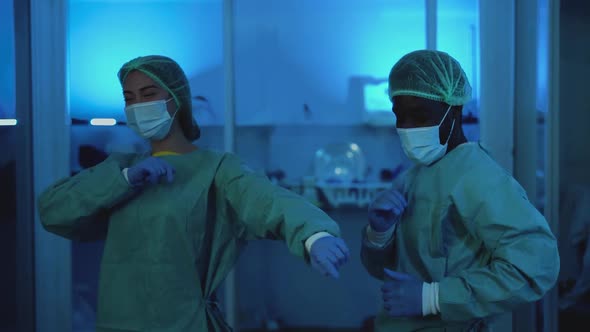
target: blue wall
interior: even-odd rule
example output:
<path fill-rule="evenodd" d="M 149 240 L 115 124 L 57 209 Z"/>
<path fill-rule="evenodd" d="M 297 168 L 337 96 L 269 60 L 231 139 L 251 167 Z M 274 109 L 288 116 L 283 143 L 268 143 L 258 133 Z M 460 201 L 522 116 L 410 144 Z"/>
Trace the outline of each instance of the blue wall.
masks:
<path fill-rule="evenodd" d="M 347 124 L 360 122 L 363 111 L 350 86 L 350 79 L 356 76 L 386 77 L 393 63 L 407 52 L 425 47 L 425 25 L 424 6 L 422 2 L 400 0 L 393 4 L 387 1 L 285 1 L 258 0 L 236 2 L 235 17 L 235 52 L 237 120 L 241 124 L 290 124 L 303 122 L 302 104 L 307 103 L 313 112 L 312 123 Z M 223 105 L 222 12 L 221 1 L 152 1 L 140 6 L 135 1 L 95 1 L 71 0 L 69 29 L 71 114 L 76 118 L 110 117 L 122 119 L 122 100 L 120 87 L 115 75 L 120 66 L 126 61 L 137 56 L 154 53 L 167 55 L 177 60 L 185 70 L 194 93 L 207 96 L 218 116 L 214 119 L 203 116 L 202 122 L 221 124 Z"/>
<path fill-rule="evenodd" d="M 425 10 L 423 1 L 399 0 L 395 1 L 325 0 L 320 2 L 311 0 L 293 1 L 254 0 L 236 2 L 234 30 L 237 121 L 241 124 L 352 124 L 361 122 L 363 110 L 361 87 L 353 82 L 357 77 L 386 78 L 391 67 L 404 53 L 425 47 Z M 194 94 L 207 96 L 216 115 L 195 114 L 202 124 L 222 124 L 224 102 L 222 44 L 222 1 L 202 0 L 150 1 L 141 5 L 136 1 L 105 1 L 71 0 L 69 27 L 71 114 L 77 118 L 112 117 L 122 120 L 122 98 L 116 72 L 124 62 L 140 55 L 163 54 L 176 59 L 186 71 Z M 477 9 L 474 1 L 454 0 L 439 3 L 438 45 L 440 49 L 451 53 L 461 62 L 470 79 L 474 77 L 472 50 L 471 26 L 477 26 Z M 306 119 L 303 115 L 303 103 L 309 106 L 313 117 Z"/>
<path fill-rule="evenodd" d="M 87 119 L 95 117 L 112 117 L 123 121 L 123 98 L 121 88 L 116 75 L 123 63 L 138 56 L 153 54 L 160 54 L 170 56 L 182 66 L 188 78 L 192 79 L 204 75 L 221 64 L 221 1 L 95 1 L 71 0 L 69 11 L 69 32 L 70 104 L 72 117 Z M 208 95 L 223 90 L 223 85 L 196 84 L 193 88 L 202 94 Z"/>
<path fill-rule="evenodd" d="M 458 60 L 469 79 L 473 90 L 473 97 L 477 99 L 479 96 L 479 63 L 479 33 L 478 10 L 478 1 L 466 0 L 442 0 L 437 2 L 437 49 L 443 51 L 447 52 Z M 475 105 L 466 105 L 463 110 L 477 115 L 478 111 Z"/>
<path fill-rule="evenodd" d="M 387 77 L 390 68 L 404 53 L 425 47 L 425 19 L 423 2 L 409 1 L 335 1 L 284 1 L 259 0 L 246 2 L 237 2 L 236 15 L 236 79 L 239 123 L 260 123 L 287 124 L 303 123 L 326 124 L 348 124 L 359 123 L 363 112 L 360 88 L 353 85 L 352 79 L 359 76 L 381 78 Z M 307 103 L 313 115 L 309 121 L 304 120 L 303 103 Z"/>

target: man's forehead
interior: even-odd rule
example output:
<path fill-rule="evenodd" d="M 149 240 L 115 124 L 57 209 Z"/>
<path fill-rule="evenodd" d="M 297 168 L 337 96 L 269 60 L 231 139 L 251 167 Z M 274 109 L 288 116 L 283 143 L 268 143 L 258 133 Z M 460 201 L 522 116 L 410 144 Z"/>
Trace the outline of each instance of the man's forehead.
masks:
<path fill-rule="evenodd" d="M 424 111 L 435 112 L 440 110 L 444 107 L 443 103 L 438 102 L 428 99 L 412 96 L 395 96 L 393 102 L 393 108 L 401 111 L 405 110 L 420 111 Z"/>
<path fill-rule="evenodd" d="M 401 111 L 408 110 L 423 109 L 427 107 L 426 103 L 420 98 L 412 96 L 396 96 L 393 101 L 393 105 L 394 109 Z"/>

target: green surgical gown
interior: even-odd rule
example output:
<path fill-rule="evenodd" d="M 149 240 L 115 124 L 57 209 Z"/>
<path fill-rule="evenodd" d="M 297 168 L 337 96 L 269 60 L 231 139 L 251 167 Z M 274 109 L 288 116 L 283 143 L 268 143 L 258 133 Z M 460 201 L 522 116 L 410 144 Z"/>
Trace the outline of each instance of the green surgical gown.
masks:
<path fill-rule="evenodd" d="M 175 167 L 176 173 L 173 183 L 149 186 L 142 191 L 133 191 L 120 172 L 148 156 L 113 154 L 103 162 L 72 177 L 61 180 L 46 190 L 39 198 L 40 219 L 46 230 L 67 238 L 77 240 L 106 239 L 101 265 L 97 320 L 97 332 L 130 331 L 228 331 L 229 327 L 225 323 L 212 297 L 236 261 L 246 240 L 255 238 L 278 239 L 285 241 L 291 253 L 307 260 L 303 242 L 314 233 L 324 231 L 339 237 L 339 226 L 318 208 L 292 192 L 274 185 L 264 176 L 251 171 L 234 155 L 201 150 L 186 154 L 161 157 Z"/>
<path fill-rule="evenodd" d="M 417 276 L 426 282 L 439 282 L 439 295 L 440 315 L 427 317 L 394 319 L 381 310 L 376 319 L 376 331 L 470 331 L 493 330 L 495 321 L 500 314 L 511 311 L 521 304 L 538 300 L 555 284 L 558 275 L 560 263 L 556 240 L 544 218 L 527 198 L 525 191 L 509 174 L 490 158 L 478 143 L 467 143 L 459 146 L 430 167 L 416 166 L 409 170 L 396 187 L 405 195 L 408 205 L 391 240 L 382 248 L 371 246 L 364 233 L 361 255 L 363 263 L 370 274 L 383 281 L 383 267 Z"/>

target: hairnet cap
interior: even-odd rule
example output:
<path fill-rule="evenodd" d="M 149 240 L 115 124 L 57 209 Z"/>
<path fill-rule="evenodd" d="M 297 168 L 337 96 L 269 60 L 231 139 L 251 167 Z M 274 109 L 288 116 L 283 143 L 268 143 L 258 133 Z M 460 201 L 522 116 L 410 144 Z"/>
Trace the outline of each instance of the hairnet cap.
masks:
<path fill-rule="evenodd" d="M 140 71 L 148 76 L 156 83 L 169 92 L 178 107 L 178 112 L 177 114 L 181 128 L 186 138 L 193 141 L 200 137 L 200 129 L 194 119 L 192 112 L 191 92 L 187 77 L 181 67 L 173 60 L 167 57 L 158 55 L 151 55 L 136 58 L 124 64 L 118 72 L 119 80 L 122 86 L 129 73 L 134 70 Z"/>
<path fill-rule="evenodd" d="M 389 75 L 389 95 L 391 100 L 396 96 L 402 95 L 419 97 L 442 102 L 454 106 L 466 104 L 471 98 L 471 87 L 465 74 L 458 61 L 445 52 L 429 50 L 418 50 L 405 55 L 393 66 Z"/>

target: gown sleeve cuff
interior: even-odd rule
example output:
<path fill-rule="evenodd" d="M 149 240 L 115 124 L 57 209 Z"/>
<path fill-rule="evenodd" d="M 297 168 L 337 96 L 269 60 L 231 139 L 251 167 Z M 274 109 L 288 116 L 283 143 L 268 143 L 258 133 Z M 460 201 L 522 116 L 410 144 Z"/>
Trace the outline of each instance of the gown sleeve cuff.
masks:
<path fill-rule="evenodd" d="M 378 232 L 374 230 L 369 226 L 367 226 L 366 233 L 368 242 L 373 246 L 381 248 L 385 246 L 389 241 L 393 235 L 396 227 L 395 223 L 391 228 L 383 232 Z"/>
<path fill-rule="evenodd" d="M 122 171 L 122 174 L 128 184 L 129 184 L 128 176 L 127 172 L 128 174 L 128 168 L 124 168 Z"/>
<path fill-rule="evenodd" d="M 309 237 L 305 242 L 305 247 L 307 251 L 307 253 L 310 253 L 312 246 L 314 243 L 316 241 L 321 238 L 330 236 L 334 236 L 329 233 L 325 232 L 318 232 Z"/>
<path fill-rule="evenodd" d="M 439 289 L 439 285 L 436 281 L 432 283 L 423 283 L 422 292 L 422 310 L 423 316 L 436 315 L 440 312 L 439 301 L 438 297 Z"/>

